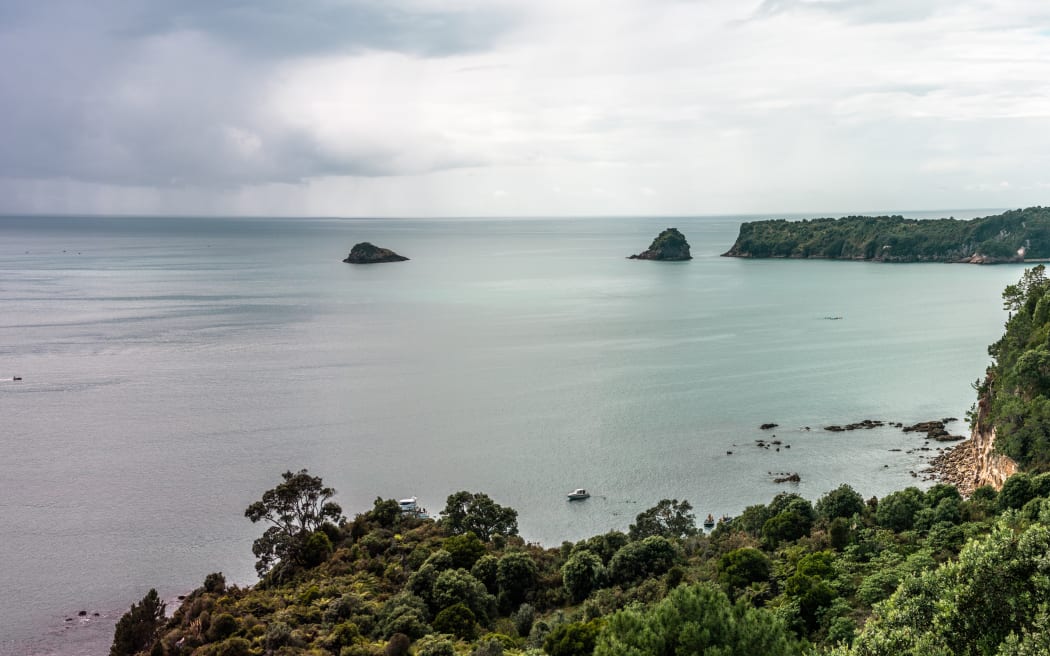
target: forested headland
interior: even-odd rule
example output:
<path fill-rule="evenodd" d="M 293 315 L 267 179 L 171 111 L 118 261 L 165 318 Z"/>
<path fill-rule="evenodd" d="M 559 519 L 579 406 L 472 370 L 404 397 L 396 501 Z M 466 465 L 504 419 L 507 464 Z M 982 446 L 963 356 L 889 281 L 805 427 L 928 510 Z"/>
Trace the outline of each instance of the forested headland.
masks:
<path fill-rule="evenodd" d="M 954 486 L 941 483 L 924 490 L 913 487 L 866 500 L 846 482 L 813 502 L 794 493 L 780 494 L 705 533 L 698 529 L 691 503 L 668 498 L 639 514 L 626 532 L 614 531 L 552 548 L 526 542 L 518 535 L 517 513 L 481 492 L 452 493 L 436 520 L 402 512 L 397 500 L 379 499 L 349 520 L 322 479 L 305 471 L 288 472 L 244 512 L 247 519 L 267 527 L 253 545 L 260 581 L 252 586 L 229 585 L 221 573 L 210 574 L 170 615 L 152 589 L 117 624 L 111 656 L 244 656 L 248 655 L 383 656 L 642 656 L 672 654 L 877 656 L 893 654 L 1018 656 L 1050 653 L 1050 352 L 1050 284 L 1041 265 L 1026 272 L 1002 294 L 1010 315 L 1003 338 L 988 349 L 994 360 L 985 378 L 974 382 L 979 401 L 970 417 L 975 429 L 997 433 L 995 446 L 1022 466 L 999 490 L 983 485 L 964 498 Z"/>
<path fill-rule="evenodd" d="M 987 263 L 1017 262 L 1050 258 L 1050 208 L 1033 207 L 970 220 L 948 218 L 932 220 L 907 219 L 901 216 L 854 216 L 791 221 L 782 219 L 746 222 L 741 225 L 737 240 L 724 256 L 752 258 L 811 258 L 901 262 L 954 262 Z"/>

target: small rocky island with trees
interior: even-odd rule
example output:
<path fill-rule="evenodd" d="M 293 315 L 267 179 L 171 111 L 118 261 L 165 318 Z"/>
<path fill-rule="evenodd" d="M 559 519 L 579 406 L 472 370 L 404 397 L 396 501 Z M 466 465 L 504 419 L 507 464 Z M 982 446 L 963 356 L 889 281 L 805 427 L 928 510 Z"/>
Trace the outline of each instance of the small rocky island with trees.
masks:
<path fill-rule="evenodd" d="M 350 252 L 342 262 L 356 264 L 366 264 L 407 261 L 409 258 L 400 255 L 387 248 L 378 247 L 368 242 L 362 242 L 353 246 Z"/>
<path fill-rule="evenodd" d="M 690 247 L 684 235 L 676 228 L 666 228 L 653 241 L 647 250 L 635 255 L 631 255 L 629 259 L 672 261 L 691 260 Z"/>
<path fill-rule="evenodd" d="M 949 218 L 933 220 L 908 219 L 901 216 L 856 216 L 789 221 L 784 219 L 743 222 L 736 243 L 722 256 L 751 258 L 780 258 L 856 260 L 886 262 L 938 262 L 988 264 L 1050 259 L 1050 208 L 1032 207 L 969 220 Z"/>

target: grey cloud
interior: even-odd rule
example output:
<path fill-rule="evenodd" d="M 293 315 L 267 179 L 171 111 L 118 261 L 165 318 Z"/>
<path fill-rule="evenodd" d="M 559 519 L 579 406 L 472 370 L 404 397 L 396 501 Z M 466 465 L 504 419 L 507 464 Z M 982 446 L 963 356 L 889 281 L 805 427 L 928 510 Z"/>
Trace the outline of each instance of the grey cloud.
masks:
<path fill-rule="evenodd" d="M 764 0 L 755 11 L 755 18 L 761 18 L 800 10 L 819 11 L 836 15 L 849 22 L 866 23 L 888 23 L 921 20 L 934 14 L 943 6 L 948 6 L 944 0 L 882 0 L 876 3 L 869 0 Z"/>
<path fill-rule="evenodd" d="M 142 3 L 125 0 L 94 2 L 0 2 L 0 152 L 0 176 L 16 178 L 61 178 L 122 185 L 193 185 L 214 186 L 299 181 L 312 177 L 334 175 L 382 176 L 458 167 L 472 163 L 440 142 L 420 156 L 405 155 L 402 144 L 365 143 L 337 150 L 301 130 L 286 126 L 263 114 L 264 93 L 275 66 L 285 57 L 370 49 L 404 50 L 421 55 L 441 55 L 483 46 L 498 33 L 503 19 L 493 12 L 413 13 L 403 7 L 375 2 L 278 1 L 213 3 L 199 0 Z"/>
<path fill-rule="evenodd" d="M 257 57 L 284 57 L 336 52 L 352 52 L 368 49 L 396 51 L 425 56 L 440 56 L 488 49 L 499 36 L 511 27 L 514 18 L 507 11 L 496 8 L 473 9 L 419 10 L 388 0 L 299 0 L 292 2 L 281 0 L 162 0 L 142 5 L 128 14 L 130 18 L 124 28 L 129 36 L 153 35 L 185 30 L 200 31 Z"/>

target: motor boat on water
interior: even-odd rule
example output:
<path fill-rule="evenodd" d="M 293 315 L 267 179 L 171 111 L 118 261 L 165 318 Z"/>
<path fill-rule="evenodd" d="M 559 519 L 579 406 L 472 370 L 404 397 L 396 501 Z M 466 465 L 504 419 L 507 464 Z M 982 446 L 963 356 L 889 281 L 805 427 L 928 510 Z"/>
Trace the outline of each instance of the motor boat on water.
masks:
<path fill-rule="evenodd" d="M 589 498 L 590 494 L 586 490 L 582 488 L 578 488 L 567 494 L 568 501 L 579 500 L 583 500 Z"/>

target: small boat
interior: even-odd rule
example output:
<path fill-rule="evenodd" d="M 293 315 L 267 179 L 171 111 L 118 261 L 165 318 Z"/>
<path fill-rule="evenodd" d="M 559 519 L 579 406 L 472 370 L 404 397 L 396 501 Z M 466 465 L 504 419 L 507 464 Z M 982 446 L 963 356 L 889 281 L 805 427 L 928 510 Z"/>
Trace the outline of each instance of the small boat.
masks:
<path fill-rule="evenodd" d="M 567 496 L 568 500 L 581 500 L 589 498 L 590 494 L 583 488 L 579 488 L 571 492 Z"/>
<path fill-rule="evenodd" d="M 399 504 L 402 515 L 404 516 L 422 519 L 428 518 L 425 509 L 419 509 L 417 502 L 417 497 L 411 497 L 409 498 L 399 500 Z"/>
<path fill-rule="evenodd" d="M 21 381 L 23 377 L 19 376 L 15 376 L 11 379 L 14 381 Z"/>
<path fill-rule="evenodd" d="M 706 529 L 712 529 L 715 525 L 715 520 L 712 514 L 708 514 L 706 518 L 703 523 L 703 527 Z"/>

